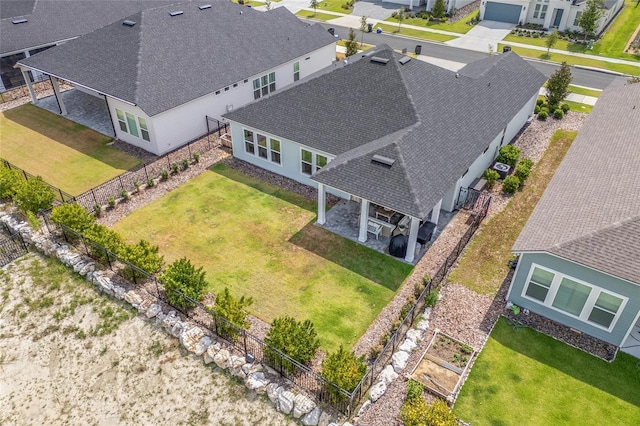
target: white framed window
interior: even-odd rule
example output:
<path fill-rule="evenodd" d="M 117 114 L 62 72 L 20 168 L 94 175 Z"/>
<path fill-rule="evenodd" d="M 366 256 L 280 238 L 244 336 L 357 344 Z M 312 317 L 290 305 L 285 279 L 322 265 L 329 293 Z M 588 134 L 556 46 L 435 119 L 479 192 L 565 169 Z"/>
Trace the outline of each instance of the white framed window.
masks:
<path fill-rule="evenodd" d="M 142 117 L 138 117 L 138 121 L 140 128 L 142 138 L 147 141 L 150 141 L 150 137 L 146 120 Z"/>
<path fill-rule="evenodd" d="M 576 14 L 573 24 L 573 26 L 579 26 L 579 19 L 582 13 L 582 11 L 578 11 Z"/>
<path fill-rule="evenodd" d="M 268 159 L 268 153 L 267 138 L 266 136 L 261 134 L 257 134 L 258 155 L 259 157 L 264 159 Z"/>
<path fill-rule="evenodd" d="M 533 18 L 539 18 L 539 13 L 541 8 L 541 4 L 536 4 L 535 7 L 533 15 Z"/>
<path fill-rule="evenodd" d="M 536 264 L 532 264 L 527 281 L 522 293 L 523 297 L 540 303 L 547 307 L 576 318 L 591 325 L 610 331 L 626 305 L 628 298 Z"/>
<path fill-rule="evenodd" d="M 311 175 L 319 170 L 325 166 L 328 162 L 328 158 L 325 156 L 305 149 L 301 149 L 301 172 L 306 175 Z"/>
<path fill-rule="evenodd" d="M 300 76 L 300 69 L 299 62 L 295 62 L 293 65 L 293 72 L 294 82 L 299 80 Z"/>
<path fill-rule="evenodd" d="M 129 133 L 135 137 L 139 137 L 138 126 L 137 128 L 136 120 L 134 115 L 128 112 L 125 112 L 126 116 L 127 122 L 129 129 Z"/>
<path fill-rule="evenodd" d="M 247 153 L 255 155 L 255 151 L 254 134 L 251 130 L 244 129 L 244 133 L 245 151 Z"/>
<path fill-rule="evenodd" d="M 270 157 L 271 161 L 277 164 L 281 164 L 281 144 L 280 140 L 274 139 L 270 139 Z"/>
<path fill-rule="evenodd" d="M 548 9 L 548 5 L 545 4 L 544 6 L 543 4 L 540 15 L 540 19 L 544 19 L 546 17 L 546 13 Z"/>
<path fill-rule="evenodd" d="M 116 113 L 119 124 L 120 129 L 124 132 L 128 132 L 127 124 L 126 124 L 124 112 L 119 109 L 116 109 Z"/>
<path fill-rule="evenodd" d="M 276 76 L 275 72 L 272 72 L 259 78 L 254 79 L 253 81 L 254 99 L 258 99 L 262 96 L 265 96 L 272 92 L 276 91 Z"/>

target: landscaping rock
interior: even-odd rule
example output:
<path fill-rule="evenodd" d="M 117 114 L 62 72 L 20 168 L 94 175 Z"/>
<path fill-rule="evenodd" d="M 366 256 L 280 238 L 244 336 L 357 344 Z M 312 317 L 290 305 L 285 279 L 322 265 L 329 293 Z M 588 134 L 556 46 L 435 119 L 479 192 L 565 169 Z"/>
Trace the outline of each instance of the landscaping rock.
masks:
<path fill-rule="evenodd" d="M 384 381 L 380 381 L 375 384 L 370 388 L 369 393 L 370 399 L 372 402 L 376 402 L 386 391 L 387 387 L 386 383 Z"/>
<path fill-rule="evenodd" d="M 358 412 L 357 417 L 362 416 L 369 407 L 371 404 L 371 400 L 366 400 L 362 405 Z"/>
<path fill-rule="evenodd" d="M 294 406 L 295 393 L 289 391 L 284 391 L 279 394 L 277 408 L 277 410 L 285 414 L 290 414 Z"/>
<path fill-rule="evenodd" d="M 185 322 L 180 321 L 176 321 L 170 331 L 171 335 L 172 335 L 178 339 L 185 329 L 189 327 L 189 324 Z"/>
<path fill-rule="evenodd" d="M 304 416 L 301 421 L 303 425 L 308 426 L 316 426 L 318 425 L 320 416 L 322 411 L 321 411 L 319 407 L 316 406 L 313 410 Z"/>
<path fill-rule="evenodd" d="M 204 336 L 204 331 L 198 327 L 192 327 L 183 330 L 179 337 L 180 342 L 182 346 L 190 352 L 195 352 L 197 346 L 199 342 Z"/>
<path fill-rule="evenodd" d="M 294 404 L 293 417 L 297 419 L 310 412 L 316 405 L 310 398 L 303 394 L 299 394 L 295 396 Z"/>
<path fill-rule="evenodd" d="M 425 319 L 423 319 L 416 325 L 416 329 L 422 331 L 426 331 L 429 327 L 429 321 Z"/>
<path fill-rule="evenodd" d="M 331 413 L 330 415 L 328 411 L 323 411 L 320 416 L 318 424 L 318 426 L 328 426 L 333 423 L 332 422 L 332 418 Z"/>
<path fill-rule="evenodd" d="M 214 358 L 216 354 L 220 351 L 220 344 L 218 343 L 212 343 L 207 349 L 204 354 L 204 362 L 205 364 L 209 364 L 214 361 Z"/>
<path fill-rule="evenodd" d="M 245 360 L 243 356 L 230 355 L 228 364 L 229 371 L 233 376 L 242 378 L 243 379 L 247 378 L 248 374 L 243 371 L 243 367 L 245 363 Z"/>
<path fill-rule="evenodd" d="M 152 318 L 156 316 L 160 313 L 161 313 L 162 309 L 160 305 L 154 303 L 147 309 L 146 313 L 146 317 L 148 318 Z"/>
<path fill-rule="evenodd" d="M 225 349 L 222 349 L 216 353 L 213 358 L 213 360 L 218 367 L 222 369 L 226 369 L 228 367 L 228 363 L 229 357 L 230 356 L 229 351 Z"/>
<path fill-rule="evenodd" d="M 421 339 L 422 334 L 420 330 L 412 329 L 411 329 L 407 332 L 406 337 L 406 339 L 410 340 L 415 343 L 417 344 Z"/>
<path fill-rule="evenodd" d="M 409 356 L 410 355 L 406 352 L 402 351 L 398 351 L 392 355 L 392 365 L 396 373 L 400 373 L 406 366 Z"/>
<path fill-rule="evenodd" d="M 250 373 L 245 381 L 247 388 L 254 390 L 259 394 L 264 394 L 266 391 L 266 387 L 270 382 L 265 376 L 263 372 Z"/>
<path fill-rule="evenodd" d="M 388 385 L 394 380 L 398 377 L 398 375 L 394 370 L 393 366 L 391 365 L 387 365 L 383 370 L 378 377 L 381 381 L 385 382 Z"/>
<path fill-rule="evenodd" d="M 401 345 L 400 345 L 398 349 L 405 352 L 409 353 L 413 351 L 417 346 L 417 344 L 413 341 L 408 338 L 407 337 Z"/>
<path fill-rule="evenodd" d="M 113 293 L 116 298 L 120 300 L 123 300 L 125 296 L 126 292 L 126 291 L 123 287 L 117 286 L 113 286 Z"/>
<path fill-rule="evenodd" d="M 266 393 L 270 401 L 275 405 L 277 405 L 279 396 L 284 390 L 284 388 L 277 383 L 273 382 L 266 386 Z"/>

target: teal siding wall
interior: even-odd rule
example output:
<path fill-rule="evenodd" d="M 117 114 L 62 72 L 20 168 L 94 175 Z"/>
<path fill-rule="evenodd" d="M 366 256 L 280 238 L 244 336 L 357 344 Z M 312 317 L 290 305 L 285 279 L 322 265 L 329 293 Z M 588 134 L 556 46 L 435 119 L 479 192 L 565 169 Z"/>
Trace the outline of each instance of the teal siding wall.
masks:
<path fill-rule="evenodd" d="M 588 334 L 617 346 L 622 344 L 627 332 L 631 328 L 640 308 L 640 286 L 613 277 L 558 257 L 542 253 L 523 253 L 520 257 L 518 268 L 512 281 L 508 300 L 521 307 Z M 521 296 L 532 264 L 534 263 L 593 285 L 616 293 L 629 299 L 614 327 L 610 332 L 553 309 Z"/>

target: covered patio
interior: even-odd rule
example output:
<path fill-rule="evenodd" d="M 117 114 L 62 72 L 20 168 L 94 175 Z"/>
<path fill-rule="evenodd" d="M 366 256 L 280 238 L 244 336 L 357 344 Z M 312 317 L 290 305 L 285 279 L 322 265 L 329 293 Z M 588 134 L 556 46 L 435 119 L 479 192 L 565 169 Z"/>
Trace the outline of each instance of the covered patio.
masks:
<path fill-rule="evenodd" d="M 360 219 L 361 203 L 355 201 L 342 199 L 328 211 L 327 210 L 324 224 L 317 223 L 327 230 L 346 238 L 357 242 L 379 252 L 390 255 L 389 246 L 392 237 L 401 233 L 408 236 L 409 232 L 409 224 L 403 224 L 403 217 L 406 223 L 409 217 L 396 212 L 390 212 L 388 220 L 383 216 L 388 212 L 373 204 L 369 204 L 369 213 L 368 220 L 378 224 L 383 223 L 380 233 L 377 237 L 369 231 L 365 241 L 359 240 L 360 232 Z M 457 213 L 440 210 L 438 222 L 429 241 L 423 243 L 417 242 L 411 261 L 407 261 L 406 257 L 397 257 L 398 260 L 403 260 L 414 265 L 418 262 Z"/>

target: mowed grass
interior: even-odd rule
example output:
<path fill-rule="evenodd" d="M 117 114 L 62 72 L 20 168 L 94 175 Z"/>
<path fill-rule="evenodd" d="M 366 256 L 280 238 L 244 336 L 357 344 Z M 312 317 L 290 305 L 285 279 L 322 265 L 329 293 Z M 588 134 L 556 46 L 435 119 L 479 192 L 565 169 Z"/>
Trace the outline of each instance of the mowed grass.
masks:
<path fill-rule="evenodd" d="M 440 22 L 418 18 L 420 17 L 404 19 L 402 25 L 410 25 L 422 27 L 429 29 L 433 29 L 458 33 L 463 34 L 467 33 L 473 26 L 466 23 L 479 13 L 476 9 L 464 17 L 453 23 L 445 22 Z M 399 19 L 392 17 L 388 17 L 385 21 L 397 23 Z"/>
<path fill-rule="evenodd" d="M 146 239 L 158 245 L 168 263 L 185 256 L 196 265 L 204 267 L 211 292 L 217 293 L 227 286 L 236 297 L 244 295 L 254 297 L 251 313 L 268 322 L 286 314 L 301 320 L 309 319 L 314 323 L 324 350 L 333 352 L 341 343 L 350 348 L 363 333 L 412 270 L 411 266 L 328 232 L 314 225 L 316 214 L 316 203 L 256 180 L 219 164 L 214 169 L 203 174 L 117 223 L 114 228 L 130 241 Z"/>
<path fill-rule="evenodd" d="M 381 28 L 383 32 L 394 34 L 399 34 L 415 38 L 434 41 L 444 42 L 455 39 L 458 37 L 444 34 L 437 33 L 420 30 L 401 26 L 399 33 L 398 30 L 398 25 L 386 24 L 379 23 L 374 28 Z"/>
<path fill-rule="evenodd" d="M 462 388 L 453 410 L 458 418 L 475 426 L 490 425 L 600 425 L 605 424 L 628 425 L 638 424 L 640 417 L 640 378 L 639 360 L 624 353 L 618 353 L 616 360 L 609 363 L 531 329 L 513 329 L 504 318 L 500 318 Z"/>
<path fill-rule="evenodd" d="M 308 10 L 302 9 L 296 13 L 296 16 L 304 18 L 307 18 L 319 20 L 326 21 L 334 19 L 341 17 L 336 15 L 319 12 L 315 12 L 312 10 Z"/>
<path fill-rule="evenodd" d="M 531 174 L 522 189 L 514 195 L 504 210 L 494 215 L 491 219 L 481 226 L 476 236 L 468 245 L 458 264 L 448 277 L 449 281 L 458 283 L 480 294 L 495 294 L 499 288 L 508 272 L 508 262 L 512 256 L 510 251 L 517 238 L 556 170 L 576 136 L 577 132 L 558 130 L 553 135 L 550 144 L 542 158 L 533 168 Z"/>
<path fill-rule="evenodd" d="M 523 57 L 548 60 L 561 63 L 561 62 L 565 62 L 570 65 L 577 65 L 604 69 L 631 75 L 640 75 L 640 62 L 638 66 L 613 63 L 596 58 L 592 59 L 556 53 L 552 53 L 548 56 L 546 51 L 524 48 L 517 46 L 511 46 L 514 52 Z M 504 43 L 499 43 L 498 50 L 501 51 L 505 45 Z"/>
<path fill-rule="evenodd" d="M 570 93 L 574 93 L 576 94 L 594 97 L 598 98 L 601 95 L 602 91 L 600 90 L 595 89 L 591 89 L 579 86 L 571 85 L 569 85 L 569 89 Z"/>
<path fill-rule="evenodd" d="M 138 165 L 139 160 L 107 145 L 112 139 L 86 127 L 32 105 L 28 104 L 0 113 L 0 133 L 2 137 L 0 148 L 0 157 L 27 171 L 31 174 L 40 176 L 49 183 L 72 195 L 78 195 Z"/>
<path fill-rule="evenodd" d="M 636 0 L 625 0 L 625 5 L 623 9 L 607 29 L 604 35 L 593 47 L 592 54 L 630 60 L 640 61 L 640 55 L 636 54 L 625 53 L 624 50 L 636 30 L 640 24 L 640 10 Z"/>

